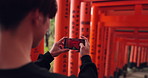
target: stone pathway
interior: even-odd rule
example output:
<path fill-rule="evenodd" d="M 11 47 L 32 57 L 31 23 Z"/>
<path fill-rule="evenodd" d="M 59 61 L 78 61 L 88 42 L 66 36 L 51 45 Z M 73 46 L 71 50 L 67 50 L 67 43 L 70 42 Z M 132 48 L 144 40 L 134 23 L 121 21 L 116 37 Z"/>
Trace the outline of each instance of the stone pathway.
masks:
<path fill-rule="evenodd" d="M 144 68 L 146 69 L 138 70 L 133 70 L 135 71 L 131 70 L 128 70 L 128 74 L 127 74 L 126 78 L 148 78 L 148 72 L 148 68 Z M 122 75 L 120 78 L 124 78 Z M 147 77 L 145 77 L 146 75 Z"/>

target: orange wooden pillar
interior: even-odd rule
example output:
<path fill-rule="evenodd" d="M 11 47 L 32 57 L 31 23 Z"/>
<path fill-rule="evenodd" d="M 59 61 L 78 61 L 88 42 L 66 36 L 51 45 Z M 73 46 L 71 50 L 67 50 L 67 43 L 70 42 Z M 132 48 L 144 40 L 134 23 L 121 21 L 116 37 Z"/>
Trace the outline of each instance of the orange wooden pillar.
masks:
<path fill-rule="evenodd" d="M 129 46 L 127 44 L 125 47 L 125 55 L 124 64 L 128 64 L 128 54 L 129 50 L 128 52 Z"/>
<path fill-rule="evenodd" d="M 111 67 L 114 67 L 115 62 L 114 64 L 113 60 L 114 62 L 114 58 L 115 54 L 114 56 L 115 51 L 113 51 L 114 45 L 113 41 L 114 43 L 113 39 L 114 41 L 112 29 L 108 27 L 106 31 L 105 43 L 105 47 L 107 48 L 104 49 L 105 55 L 104 53 L 105 57 L 103 58 L 106 58 L 105 61 L 106 66 L 105 64 L 106 67 L 105 68 L 106 75 L 104 76 L 109 77 L 113 77 L 114 73 L 113 75 L 114 70 L 113 72 L 114 69 Z"/>
<path fill-rule="evenodd" d="M 119 42 L 116 36 L 114 35 L 113 38 L 114 38 L 112 42 L 113 42 L 113 50 L 111 51 L 114 51 L 113 55 L 115 56 L 112 56 L 113 60 L 112 63 L 115 63 L 112 65 L 111 63 L 111 69 L 114 70 L 114 77 L 117 77 L 118 73 L 117 67 L 118 65 L 118 58 L 119 46 Z M 116 33 L 112 33 L 114 34 Z"/>
<path fill-rule="evenodd" d="M 124 55 L 123 57 L 124 53 L 124 43 L 120 41 L 120 46 L 119 44 L 120 48 L 119 46 L 118 59 L 118 70 L 120 76 L 122 73 L 123 61 Z"/>
<path fill-rule="evenodd" d="M 118 49 L 120 49 L 118 53 L 119 54 L 118 57 L 118 68 L 120 71 L 121 64 L 121 60 L 122 62 L 121 57 L 123 51 L 122 48 L 122 44 L 120 40 L 120 46 L 119 44 L 120 48 Z"/>
<path fill-rule="evenodd" d="M 134 55 L 133 60 L 133 66 L 136 67 L 137 65 L 138 52 L 138 46 L 135 46 L 134 50 L 134 54 L 133 57 Z"/>
<path fill-rule="evenodd" d="M 59 41 L 62 37 L 70 35 L 68 34 L 69 32 L 69 18 L 70 12 L 69 14 L 70 8 L 70 0 L 66 0 L 62 1 L 63 0 L 57 0 L 58 10 L 57 14 L 55 18 L 55 42 Z M 68 75 L 68 53 L 63 53 L 65 54 L 62 54 L 55 58 L 54 63 L 54 71 L 55 73 L 59 73 L 64 75 Z"/>
<path fill-rule="evenodd" d="M 122 53 L 123 57 L 121 61 L 123 61 L 120 63 L 122 63 L 121 68 L 123 71 L 124 66 L 126 65 L 125 60 L 127 58 L 126 55 L 126 43 L 125 45 L 126 41 L 124 41 L 123 44 L 123 52 Z"/>
<path fill-rule="evenodd" d="M 110 28 L 104 26 L 104 23 L 102 23 L 101 30 L 102 37 L 101 38 L 101 43 L 102 41 L 101 46 L 102 44 L 101 49 L 101 54 L 102 52 L 101 57 L 102 60 L 101 61 L 102 67 L 101 65 L 102 70 L 101 68 L 103 76 L 105 77 L 105 73 L 107 68 L 106 64 L 107 66 L 107 58 L 108 50 L 107 52 L 108 48 L 109 44 L 108 45 L 109 41 L 108 43 L 109 40 L 107 40 L 111 38 L 108 37 L 109 32 L 110 34 L 109 30 Z M 103 35 L 104 35 L 104 36 L 103 37 Z M 110 55 L 109 54 L 109 56 L 110 56 Z M 109 63 L 110 63 L 110 62 L 109 61 Z M 110 68 L 109 69 L 110 71 Z"/>
<path fill-rule="evenodd" d="M 110 35 L 110 40 L 109 38 L 110 42 L 110 46 L 107 47 L 111 49 L 108 49 L 108 52 L 110 52 L 109 61 L 110 59 L 109 69 L 110 67 L 110 77 L 114 77 L 115 76 L 116 68 L 116 54 L 117 50 L 118 46 L 117 48 L 117 43 L 116 36 L 113 34 L 115 34 L 113 30 L 112 30 L 111 34 L 113 35 Z M 110 33 L 110 32 L 109 31 L 109 33 Z"/>
<path fill-rule="evenodd" d="M 125 56 L 124 61 L 124 65 L 123 70 L 127 71 L 128 61 L 128 52 L 129 46 L 127 44 L 125 47 L 125 51 L 124 58 Z"/>
<path fill-rule="evenodd" d="M 116 36 L 113 34 L 115 34 L 113 29 L 112 28 L 111 32 L 108 33 L 111 33 L 110 37 L 109 41 L 110 39 L 110 47 L 109 45 L 110 51 L 109 49 L 110 54 L 110 58 L 111 62 L 110 60 L 111 63 L 109 64 L 110 66 L 110 71 L 111 69 L 110 73 L 110 77 L 114 77 L 116 70 L 116 54 L 117 50 L 118 46 L 117 48 L 117 43 Z"/>
<path fill-rule="evenodd" d="M 121 50 L 122 52 L 121 47 L 122 49 L 121 44 L 121 42 L 119 40 L 119 44 L 118 47 L 119 45 L 118 49 L 119 47 L 117 54 L 117 72 L 119 72 L 120 66 L 120 62 L 121 56 L 120 58 L 121 54 Z"/>
<path fill-rule="evenodd" d="M 72 38 L 79 38 L 79 23 L 80 19 L 79 21 L 80 17 L 78 17 L 80 14 L 80 0 L 71 0 L 71 4 L 70 9 L 71 7 L 70 12 L 70 26 L 69 37 Z M 79 52 L 74 51 L 70 51 L 69 54 L 68 69 L 68 75 L 76 75 L 77 77 L 78 71 L 78 64 Z"/>
<path fill-rule="evenodd" d="M 100 30 L 101 31 L 100 33 L 101 33 L 100 35 L 101 35 L 101 41 L 100 41 L 101 46 L 100 47 L 101 49 L 100 50 L 101 52 L 100 52 L 100 58 L 101 60 L 100 60 L 100 70 L 102 70 L 101 72 L 101 74 L 104 74 L 104 77 L 107 77 L 106 73 L 107 71 L 106 71 L 106 64 L 105 63 L 106 63 L 106 59 L 104 59 L 103 57 L 106 57 L 106 52 L 105 52 L 105 39 L 106 39 L 106 37 L 105 38 L 106 34 L 105 31 L 106 31 L 106 28 L 104 27 L 103 23 L 101 23 L 101 30 Z M 103 67 L 105 67 L 103 68 Z M 103 70 L 103 69 L 105 69 Z M 104 64 L 104 65 L 103 64 Z M 102 65 L 103 65 L 103 66 Z"/>
<path fill-rule="evenodd" d="M 137 65 L 137 59 L 138 47 L 134 45 L 131 46 L 130 58 L 129 62 L 130 68 L 136 67 Z"/>
<path fill-rule="evenodd" d="M 98 19 L 99 18 L 98 15 L 98 7 L 94 6 L 92 6 L 91 11 L 91 22 L 90 26 L 91 24 L 90 29 L 90 54 L 91 58 L 94 63 L 97 61 L 95 61 L 96 59 L 96 43 L 97 33 Z M 96 17 L 97 17 L 97 18 L 96 19 Z"/>
<path fill-rule="evenodd" d="M 148 48 L 146 48 L 146 65 L 148 68 Z"/>
<path fill-rule="evenodd" d="M 89 41 L 90 31 L 90 17 L 91 7 L 90 2 L 81 2 L 80 15 L 80 33 L 79 38 L 81 38 L 81 36 L 84 36 L 88 38 Z M 80 68 L 81 64 L 81 61 L 79 58 L 79 66 Z M 77 17 L 79 17 L 78 15 Z M 79 69 L 78 67 L 78 71 Z M 79 56 L 80 58 L 80 55 Z"/>
<path fill-rule="evenodd" d="M 147 67 L 148 65 L 147 66 L 148 60 L 147 62 L 148 55 L 148 51 L 146 47 L 144 52 L 145 52 L 144 65 L 144 67 Z"/>
<path fill-rule="evenodd" d="M 141 52 L 140 61 L 140 65 L 139 65 L 141 69 L 142 67 L 144 54 L 144 48 L 142 47 Z"/>
<path fill-rule="evenodd" d="M 118 53 L 118 68 L 120 71 L 121 64 L 121 60 L 122 62 L 121 57 L 123 51 L 122 48 L 122 44 L 120 40 L 120 44 L 119 47 L 120 45 L 119 49 L 120 49 Z"/>
<path fill-rule="evenodd" d="M 121 49 L 121 43 L 119 38 L 117 36 L 116 38 L 116 46 L 114 47 L 116 47 L 114 56 L 115 64 L 114 63 L 115 67 L 114 69 L 115 73 L 114 71 L 114 77 L 117 78 L 118 78 L 119 74 L 119 68 L 120 58 L 119 60 Z"/>
<path fill-rule="evenodd" d="M 144 49 L 144 67 L 146 67 L 147 61 L 146 60 L 147 56 L 147 52 L 145 47 Z"/>
<path fill-rule="evenodd" d="M 32 61 L 36 61 L 39 55 L 40 54 L 44 54 L 44 40 L 43 38 L 39 45 L 35 48 L 34 47 L 31 51 L 31 57 Z"/>
<path fill-rule="evenodd" d="M 141 49 L 143 48 L 139 47 L 138 46 L 138 51 L 137 64 L 138 69 L 139 68 L 141 60 L 140 61 L 141 57 Z"/>
<path fill-rule="evenodd" d="M 144 63 L 144 67 L 146 67 L 148 62 L 147 62 L 146 58 L 147 60 L 148 54 L 146 46 L 145 48 L 145 52 L 144 50 L 145 54 Z"/>
<path fill-rule="evenodd" d="M 144 52 L 143 63 L 144 61 L 143 66 L 146 67 L 146 62 L 147 64 L 146 60 L 147 56 L 146 52 L 147 54 L 146 49 L 146 47 L 144 47 Z"/>
<path fill-rule="evenodd" d="M 96 35 L 97 39 L 96 43 L 97 41 L 96 48 L 96 64 L 99 76 L 99 78 L 103 78 L 104 74 L 103 76 L 104 69 L 103 71 L 103 62 L 100 62 L 103 60 L 102 56 L 103 58 L 103 53 L 101 51 L 101 36 L 102 38 L 101 33 L 101 28 L 102 24 L 100 23 L 99 22 L 97 29 L 97 37 Z"/>
<path fill-rule="evenodd" d="M 133 67 L 134 59 L 135 50 L 134 52 L 135 49 L 135 46 L 133 44 L 131 47 L 130 58 L 130 62 L 129 60 L 130 66 L 131 69 Z"/>
<path fill-rule="evenodd" d="M 140 62 L 140 68 L 143 68 L 145 63 L 145 49 L 146 48 L 142 47 L 141 55 Z"/>
<path fill-rule="evenodd" d="M 146 65 L 148 68 L 148 48 L 146 48 Z"/>
<path fill-rule="evenodd" d="M 147 55 L 146 46 L 144 49 L 144 64 L 143 64 L 145 68 L 147 65 L 146 57 L 147 59 L 148 56 Z"/>
<path fill-rule="evenodd" d="M 125 46 L 126 41 L 123 40 L 122 42 L 122 46 L 121 50 L 122 48 L 121 54 L 122 58 L 120 60 L 121 64 L 120 62 L 120 70 L 123 70 L 123 68 L 125 65 L 126 52 L 126 44 Z"/>
<path fill-rule="evenodd" d="M 84 36 L 88 38 L 89 40 L 90 30 L 90 17 L 91 7 L 90 2 L 81 2 L 80 16 L 80 36 Z M 79 16 L 80 15 L 76 16 L 79 17 Z"/>

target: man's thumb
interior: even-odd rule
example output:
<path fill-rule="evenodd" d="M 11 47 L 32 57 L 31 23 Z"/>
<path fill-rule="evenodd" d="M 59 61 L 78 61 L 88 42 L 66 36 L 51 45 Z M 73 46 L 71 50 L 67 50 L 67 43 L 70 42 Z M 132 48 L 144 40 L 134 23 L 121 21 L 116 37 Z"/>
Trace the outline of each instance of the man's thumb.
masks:
<path fill-rule="evenodd" d="M 80 43 L 80 46 L 81 48 L 84 47 L 83 43 Z"/>

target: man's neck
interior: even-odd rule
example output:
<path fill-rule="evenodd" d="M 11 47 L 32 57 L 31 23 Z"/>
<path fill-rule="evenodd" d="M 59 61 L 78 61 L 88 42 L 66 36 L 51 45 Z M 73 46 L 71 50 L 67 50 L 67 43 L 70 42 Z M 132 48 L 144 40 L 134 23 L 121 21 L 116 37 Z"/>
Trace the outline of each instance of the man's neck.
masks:
<path fill-rule="evenodd" d="M 22 35 L 21 34 L 18 34 L 15 36 L 11 36 L 11 33 L 9 32 L 4 32 L 3 34 L 2 32 L 1 38 L 0 57 L 0 69 L 11 69 L 18 68 L 24 65 L 29 63 L 30 61 L 31 63 L 30 56 L 31 45 L 30 42 L 31 44 L 31 39 L 28 38 L 30 37 L 26 38 L 21 37 L 23 36 L 19 37 L 18 35 Z M 27 33 L 22 34 L 24 36 L 26 37 L 26 35 L 25 34 Z"/>

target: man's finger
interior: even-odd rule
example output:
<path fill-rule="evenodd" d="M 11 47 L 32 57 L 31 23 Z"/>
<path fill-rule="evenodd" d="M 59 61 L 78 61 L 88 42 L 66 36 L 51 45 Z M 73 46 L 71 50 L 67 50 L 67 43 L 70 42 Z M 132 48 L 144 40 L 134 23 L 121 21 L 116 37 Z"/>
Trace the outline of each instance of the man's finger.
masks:
<path fill-rule="evenodd" d="M 63 42 L 65 38 L 66 38 L 68 37 L 64 37 L 60 39 L 57 43 L 59 44 Z"/>
<path fill-rule="evenodd" d="M 80 43 L 80 46 L 81 48 L 84 47 L 83 43 Z"/>
<path fill-rule="evenodd" d="M 84 36 L 82 36 L 80 37 L 88 42 L 88 39 Z"/>
<path fill-rule="evenodd" d="M 81 36 L 81 38 L 85 40 L 85 45 L 87 46 L 88 45 L 89 47 L 89 42 L 87 38 L 85 36 Z"/>

